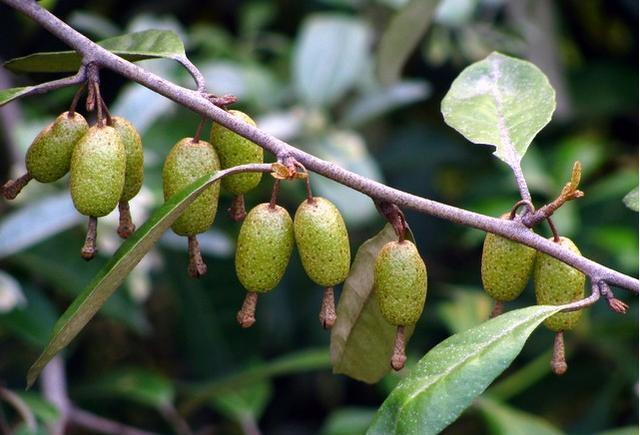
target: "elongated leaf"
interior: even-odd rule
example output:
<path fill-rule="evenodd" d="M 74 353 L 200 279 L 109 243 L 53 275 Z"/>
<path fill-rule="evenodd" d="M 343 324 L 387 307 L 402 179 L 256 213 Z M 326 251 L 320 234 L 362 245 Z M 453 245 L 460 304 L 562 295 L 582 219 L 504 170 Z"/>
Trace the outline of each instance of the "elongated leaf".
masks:
<path fill-rule="evenodd" d="M 33 89 L 33 86 L 23 87 L 11 88 L 0 90 L 0 107 L 28 93 Z"/>
<path fill-rule="evenodd" d="M 396 328 L 388 323 L 381 314 L 373 289 L 373 272 L 375 260 L 379 251 L 386 243 L 398 239 L 393 229 L 388 223 L 376 236 L 364 242 L 357 252 L 349 275 L 343 286 L 343 291 L 337 307 L 337 320 L 331 331 L 331 356 L 334 373 L 344 374 L 361 381 L 372 383 L 379 381 L 390 369 L 389 362 L 392 354 Z M 409 326 L 405 331 L 408 342 L 414 328 Z"/>
<path fill-rule="evenodd" d="M 395 15 L 383 35 L 377 53 L 377 74 L 381 83 L 387 85 L 394 83 L 400 78 L 402 68 L 409 57 L 427 30 L 438 4 L 438 0 L 412 0 Z"/>
<path fill-rule="evenodd" d="M 368 45 L 370 37 L 370 30 L 363 21 L 343 15 L 316 15 L 305 22 L 295 47 L 293 58 L 293 72 L 297 92 L 308 105 L 315 106 L 326 106 L 336 101 L 355 83 L 366 64 Z"/>
<path fill-rule="evenodd" d="M 228 169 L 211 176 L 203 176 L 188 187 L 168 200 L 128 239 L 124 242 L 111 259 L 100 271 L 91 282 L 74 301 L 57 322 L 48 344 L 42 353 L 29 370 L 27 377 L 27 387 L 31 386 L 41 371 L 54 356 L 70 343 L 120 285 L 127 275 L 151 248 L 178 217 L 205 188 L 226 174 Z"/>
<path fill-rule="evenodd" d="M 505 370 L 519 353 L 530 334 L 540 323 L 560 309 L 555 306 L 534 306 L 509 312 L 488 321 L 479 326 L 448 338 L 435 347 L 422 358 L 408 376 L 402 380 L 381 406 L 368 432 L 370 434 L 437 434 L 457 418 L 487 387 L 497 376 Z"/>
<path fill-rule="evenodd" d="M 213 396 L 209 402 L 212 407 L 222 414 L 231 419 L 240 423 L 247 419 L 258 420 L 262 415 L 273 394 L 271 383 L 263 379 L 262 381 L 254 382 L 243 387 L 228 391 L 223 394 Z"/>
<path fill-rule="evenodd" d="M 442 102 L 441 110 L 447 124 L 462 134 L 473 143 L 496 146 L 495 155 L 511 166 L 518 165 L 536 134 L 549 122 L 555 109 L 555 93 L 544 73 L 531 63 L 494 52 L 486 58 L 467 67 L 455 80 Z"/>
<path fill-rule="evenodd" d="M 487 398 L 482 398 L 477 404 L 491 429 L 491 433 L 495 435 L 561 435 L 564 433 L 547 421 L 539 417 Z"/>
<path fill-rule="evenodd" d="M 129 61 L 137 61 L 156 58 L 167 58 L 174 59 L 181 56 L 185 56 L 184 46 L 178 35 L 172 31 L 151 29 L 106 39 L 97 43 L 104 48 Z M 7 61 L 4 65 L 7 69 L 16 72 L 45 72 L 52 73 L 77 71 L 81 64 L 81 57 L 76 51 L 59 51 L 57 52 L 46 52 L 36 53 Z"/>

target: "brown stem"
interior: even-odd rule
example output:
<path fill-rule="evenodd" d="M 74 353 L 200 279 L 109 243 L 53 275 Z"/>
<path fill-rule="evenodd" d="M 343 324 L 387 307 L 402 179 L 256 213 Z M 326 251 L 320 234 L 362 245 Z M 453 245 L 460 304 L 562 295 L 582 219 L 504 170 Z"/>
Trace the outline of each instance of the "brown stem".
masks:
<path fill-rule="evenodd" d="M 31 174 L 27 173 L 21 176 L 14 180 L 8 180 L 1 188 L 3 197 L 8 200 L 14 200 L 21 191 L 33 178 Z"/>
<path fill-rule="evenodd" d="M 121 201 L 118 203 L 119 217 L 119 225 L 117 231 L 118 234 L 121 238 L 126 239 L 132 235 L 136 228 L 135 224 L 133 223 L 130 211 L 129 203 L 126 201 Z"/>
<path fill-rule="evenodd" d="M 552 233 L 554 243 L 560 243 L 560 238 L 556 227 L 553 221 L 550 217 L 546 217 L 547 222 Z"/>
<path fill-rule="evenodd" d="M 516 214 L 518 210 L 521 206 L 526 206 L 527 208 L 527 212 L 529 213 L 533 213 L 535 212 L 535 208 L 532 203 L 531 201 L 525 200 L 521 200 L 516 203 L 513 206 L 508 219 L 512 220 L 514 219 Z"/>
<path fill-rule="evenodd" d="M 393 354 L 391 358 L 391 366 L 396 372 L 404 368 L 406 360 L 405 348 L 406 344 L 405 339 L 405 326 L 397 326 L 395 340 L 394 345 Z"/>
<path fill-rule="evenodd" d="M 505 307 L 505 303 L 502 301 L 495 300 L 494 306 L 492 311 L 490 315 L 490 319 L 496 317 L 500 315 L 504 312 Z"/>
<path fill-rule="evenodd" d="M 599 287 L 600 293 L 607 301 L 610 308 L 615 312 L 621 314 L 626 314 L 627 310 L 629 307 L 626 303 L 616 298 L 607 283 L 603 281 L 599 283 Z"/>
<path fill-rule="evenodd" d="M 331 329 L 335 323 L 336 319 L 336 313 L 334 297 L 334 291 L 333 287 L 328 287 L 324 289 L 324 290 L 319 317 L 321 325 L 325 329 Z"/>
<path fill-rule="evenodd" d="M 82 258 L 88 261 L 94 258 L 97 252 L 96 244 L 97 232 L 97 217 L 91 216 L 90 215 L 89 219 L 86 237 L 83 247 L 81 249 L 81 254 Z"/>
<path fill-rule="evenodd" d="M 276 205 L 278 193 L 279 193 L 280 184 L 280 180 L 276 179 L 274 181 L 271 198 L 270 200 L 269 207 L 272 209 L 274 209 Z"/>
<path fill-rule="evenodd" d="M 234 196 L 231 206 L 228 210 L 228 214 L 233 221 L 238 222 L 243 221 L 246 216 L 246 212 L 244 198 L 244 194 L 241 194 Z"/>
<path fill-rule="evenodd" d="M 108 126 L 112 126 L 113 124 L 111 115 L 105 102 L 100 95 L 100 104 L 104 112 L 106 120 L 106 125 Z"/>
<path fill-rule="evenodd" d="M 104 127 L 103 106 L 102 98 L 100 94 L 99 84 L 97 81 L 92 83 L 94 90 L 95 102 L 95 106 L 97 110 L 97 123 L 98 127 Z"/>
<path fill-rule="evenodd" d="M 255 312 L 258 300 L 258 293 L 254 292 L 248 292 L 246 295 L 242 306 L 238 313 L 236 318 L 239 324 L 244 328 L 248 328 L 252 326 L 256 321 L 255 316 Z"/>
<path fill-rule="evenodd" d="M 202 257 L 198 242 L 196 236 L 188 236 L 188 251 L 189 259 L 188 272 L 189 276 L 195 278 L 199 278 L 207 273 L 207 267 Z"/>
<path fill-rule="evenodd" d="M 73 117 L 76 111 L 77 105 L 80 99 L 80 98 L 84 92 L 86 87 L 86 83 L 83 83 L 76 92 L 73 98 L 70 106 L 68 112 L 68 116 L 69 118 Z"/>
<path fill-rule="evenodd" d="M 382 215 L 393 227 L 395 232 L 398 237 L 399 242 L 403 242 L 405 240 L 408 229 L 408 225 L 403 212 L 396 204 L 386 201 L 374 201 L 375 204 L 378 210 Z"/>
<path fill-rule="evenodd" d="M 551 368 L 554 374 L 559 375 L 563 375 L 566 371 L 568 367 L 565 358 L 565 349 L 564 342 L 563 331 L 561 331 L 556 333 L 554 341 L 552 359 L 550 363 Z"/>
<path fill-rule="evenodd" d="M 226 110 L 226 106 L 237 102 L 238 98 L 233 95 L 229 95 L 217 96 L 209 93 L 206 97 L 211 103 Z"/>
<path fill-rule="evenodd" d="M 204 128 L 204 126 L 207 120 L 205 117 L 202 117 L 199 123 L 196 131 L 193 138 L 192 139 L 192 143 L 198 143 L 201 139 L 202 132 Z"/>

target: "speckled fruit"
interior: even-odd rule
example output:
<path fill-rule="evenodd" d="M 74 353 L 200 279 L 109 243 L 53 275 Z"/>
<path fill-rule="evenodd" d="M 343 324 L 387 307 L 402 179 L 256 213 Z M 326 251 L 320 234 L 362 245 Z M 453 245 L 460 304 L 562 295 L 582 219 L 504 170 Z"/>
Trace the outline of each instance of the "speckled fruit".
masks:
<path fill-rule="evenodd" d="M 389 323 L 396 326 L 406 326 L 416 324 L 423 310 L 427 291 L 427 275 L 426 266 L 413 242 L 406 240 L 402 242 L 393 241 L 384 245 L 377 256 L 374 268 L 374 287 L 377 300 L 382 314 Z"/>
<path fill-rule="evenodd" d="M 144 152 L 140 135 L 132 124 L 127 120 L 121 117 L 115 116 L 112 119 L 112 127 L 116 129 L 125 148 L 126 156 L 126 160 L 125 181 L 121 197 L 121 201 L 128 201 L 132 198 L 139 192 L 143 182 L 144 174 Z"/>
<path fill-rule="evenodd" d="M 574 268 L 546 254 L 538 252 L 534 268 L 534 280 L 537 303 L 541 305 L 561 305 L 584 298 L 585 275 Z M 581 317 L 582 310 L 572 311 L 573 312 L 558 313 L 545 320 L 545 325 L 550 329 L 557 332 L 572 329 Z M 580 251 L 570 239 L 560 236 L 560 245 L 576 254 L 580 255 Z"/>
<path fill-rule="evenodd" d="M 534 264 L 536 250 L 527 246 L 504 238 L 491 233 L 487 233 L 483 247 L 481 266 L 481 275 L 484 288 L 489 295 L 498 301 L 505 302 L 513 300 L 519 296 L 526 286 Z"/>
<path fill-rule="evenodd" d="M 272 208 L 267 202 L 256 206 L 248 213 L 241 227 L 238 238 L 235 259 L 236 273 L 243 287 L 252 292 L 267 292 L 277 286 L 283 276 L 292 252 L 294 241 L 293 224 L 289 213 L 283 208 L 277 205 Z"/>
<path fill-rule="evenodd" d="M 184 138 L 175 144 L 166 159 L 163 168 L 163 184 L 164 196 L 166 200 L 192 183 L 199 178 L 205 175 L 211 175 L 220 169 L 220 163 L 217 155 L 210 143 L 203 141 L 193 142 L 193 138 Z M 207 231 L 214 221 L 217 210 L 219 191 L 219 182 L 215 182 L 206 188 L 198 197 L 181 215 L 172 226 L 173 231 L 178 235 L 191 236 Z"/>
<path fill-rule="evenodd" d="M 307 274 L 315 283 L 324 287 L 332 287 L 342 282 L 347 277 L 350 267 L 350 248 L 347 230 L 343 219 L 339 211 L 332 202 L 320 197 L 316 197 L 310 202 L 306 199 L 298 208 L 294 217 L 294 231 L 297 248 L 304 268 Z"/>
<path fill-rule="evenodd" d="M 98 217 L 109 214 L 116 206 L 121 196 L 125 178 L 126 158 L 125 150 L 119 135 L 114 128 L 107 126 L 92 126 L 76 145 L 73 152 L 70 171 L 70 187 L 72 199 L 77 210 L 83 215 Z"/>
<path fill-rule="evenodd" d="M 211 142 L 218 153 L 223 170 L 234 166 L 253 163 L 263 163 L 264 157 L 263 149 L 256 144 L 219 124 L 214 123 L 211 130 Z M 235 195 L 243 194 L 257 186 L 261 179 L 262 173 L 245 173 L 233 175 L 226 177 L 222 180 L 222 185 L 224 189 Z M 247 115 L 241 111 L 231 110 L 228 113 L 253 126 L 257 124 Z"/>
<path fill-rule="evenodd" d="M 56 120 L 41 131 L 32 143 L 26 154 L 26 165 L 28 173 L 36 180 L 45 183 L 54 181 L 65 175 L 69 170 L 74 147 L 83 135 L 88 131 L 89 127 L 84 117 L 76 112 L 69 117 L 69 112 L 65 112 L 56 118 Z"/>

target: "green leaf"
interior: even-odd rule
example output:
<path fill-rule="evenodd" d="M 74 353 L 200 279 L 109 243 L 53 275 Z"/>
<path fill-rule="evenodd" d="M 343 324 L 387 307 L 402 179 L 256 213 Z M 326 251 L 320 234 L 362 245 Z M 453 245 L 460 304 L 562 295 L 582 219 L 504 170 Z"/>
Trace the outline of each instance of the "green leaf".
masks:
<path fill-rule="evenodd" d="M 446 123 L 459 132 L 472 142 L 478 144 L 492 145 L 496 147 L 495 155 L 513 167 L 519 163 L 536 134 L 549 122 L 555 109 L 555 93 L 544 73 L 531 63 L 494 52 L 486 58 L 467 67 L 454 81 L 442 102 L 441 110 Z"/>
<path fill-rule="evenodd" d="M 293 56 L 293 72 L 296 89 L 304 102 L 311 106 L 318 107 L 326 106 L 338 100 L 358 79 L 366 64 L 370 37 L 370 30 L 363 21 L 343 15 L 318 15 L 306 20 L 298 37 Z"/>
<path fill-rule="evenodd" d="M 223 394 L 213 396 L 210 401 L 211 406 L 219 412 L 229 418 L 240 423 L 248 419 L 255 421 L 261 417 L 273 393 L 270 383 L 264 380 L 242 387 L 227 391 Z"/>
<path fill-rule="evenodd" d="M 147 59 L 162 58 L 176 59 L 185 55 L 184 46 L 178 35 L 173 31 L 151 29 L 106 39 L 97 43 L 102 47 L 129 61 L 138 61 Z M 49 73 L 68 72 L 74 72 L 78 70 L 81 64 L 81 57 L 76 51 L 61 51 L 57 52 L 40 52 L 7 61 L 4 65 L 7 69 L 16 72 L 45 72 Z"/>
<path fill-rule="evenodd" d="M 31 386 L 41 371 L 52 358 L 69 344 L 73 339 L 84 327 L 120 285 L 128 274 L 179 216 L 196 198 L 205 188 L 226 174 L 227 170 L 218 172 L 214 175 L 202 177 L 186 188 L 166 201 L 133 235 L 123 243 L 110 260 L 100 271 L 57 321 L 48 344 L 42 353 L 29 370 L 27 377 L 27 387 Z"/>
<path fill-rule="evenodd" d="M 333 372 L 347 375 L 355 379 L 370 383 L 377 382 L 390 371 L 390 359 L 392 354 L 396 328 L 388 323 L 381 314 L 373 290 L 373 270 L 376 256 L 385 243 L 398 239 L 393 229 L 388 223 L 376 236 L 364 242 L 357 251 L 350 273 L 343 286 L 343 290 L 337 308 L 337 320 L 331 331 L 331 353 Z M 407 342 L 413 331 L 413 326 L 405 330 Z"/>
<path fill-rule="evenodd" d="M 509 312 L 490 320 L 475 328 L 455 335 L 443 341 L 424 356 L 406 378 L 402 380 L 381 406 L 368 432 L 370 434 L 437 434 L 457 418 L 488 386 L 497 376 L 505 370 L 519 353 L 528 337 L 539 324 L 561 308 L 556 306 L 534 306 Z"/>
<path fill-rule="evenodd" d="M 480 289 L 474 288 L 461 288 L 455 287 L 448 289 L 447 293 L 452 294 L 451 300 L 446 302 L 441 303 L 437 306 L 438 314 L 448 328 L 453 333 L 459 333 L 476 326 L 482 323 L 488 319 L 490 315 L 492 307 L 492 300 L 485 292 Z"/>
<path fill-rule="evenodd" d="M 627 194 L 625 196 L 623 199 L 624 204 L 629 208 L 634 211 L 638 212 L 639 210 L 639 191 L 637 186 Z"/>
<path fill-rule="evenodd" d="M 186 387 L 187 393 L 190 397 L 181 408 L 182 414 L 186 414 L 208 399 L 227 392 L 280 375 L 328 368 L 330 362 L 326 349 L 311 349 L 283 356 L 270 362 L 261 364 L 217 380 L 206 382 L 202 382 Z"/>
<path fill-rule="evenodd" d="M 146 368 L 139 368 L 131 367 L 114 372 L 101 375 L 97 382 L 78 388 L 78 393 L 86 396 L 105 398 L 118 398 L 133 401 L 143 405 L 158 409 L 161 409 L 172 404 L 175 396 L 175 391 L 171 381 L 161 374 L 150 370 Z"/>
<path fill-rule="evenodd" d="M 377 74 L 381 83 L 385 85 L 391 84 L 399 80 L 403 66 L 427 30 L 438 4 L 438 0 L 412 0 L 395 15 L 383 35 L 376 55 Z"/>
<path fill-rule="evenodd" d="M 476 402 L 491 429 L 491 433 L 495 435 L 562 435 L 564 432 L 555 427 L 545 420 L 532 414 L 516 409 L 496 401 L 486 398 L 482 398 Z"/>
<path fill-rule="evenodd" d="M 365 434 L 375 412 L 375 409 L 367 408 L 339 408 L 329 416 L 320 433 L 322 435 L 352 435 Z"/>
<path fill-rule="evenodd" d="M 43 398 L 40 394 L 32 392 L 21 391 L 16 393 L 25 403 L 31 410 L 37 419 L 45 423 L 55 423 L 60 417 L 59 411 L 55 405 Z"/>
<path fill-rule="evenodd" d="M 32 86 L 28 86 L 26 87 L 22 87 L 12 88 L 0 90 L 0 107 L 30 92 L 34 87 Z"/>

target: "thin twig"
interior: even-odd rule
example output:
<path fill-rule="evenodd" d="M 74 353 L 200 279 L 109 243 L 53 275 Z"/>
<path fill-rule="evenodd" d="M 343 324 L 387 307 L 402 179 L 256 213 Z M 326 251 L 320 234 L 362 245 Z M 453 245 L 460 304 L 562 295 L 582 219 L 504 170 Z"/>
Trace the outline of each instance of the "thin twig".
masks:
<path fill-rule="evenodd" d="M 414 210 L 453 222 L 496 234 L 534 248 L 570 265 L 591 277 L 637 293 L 640 289 L 640 282 L 636 278 L 623 274 L 570 251 L 534 233 L 521 223 L 490 217 L 434 201 L 404 192 L 346 170 L 334 164 L 318 158 L 292 146 L 242 121 L 214 104 L 199 92 L 180 87 L 123 59 L 99 46 L 72 28 L 35 2 L 18 0 L 0 0 L 30 17 L 61 40 L 77 51 L 80 55 L 135 81 L 189 109 L 218 123 L 268 150 L 277 156 L 288 155 L 300 162 L 308 169 L 378 200 L 385 200 L 396 204 L 400 207 Z M 521 192 L 525 189 L 519 184 Z"/>
<path fill-rule="evenodd" d="M 69 420 L 72 424 L 89 430 L 93 433 L 98 433 L 110 435 L 159 435 L 156 433 L 147 431 L 140 429 L 102 417 L 78 408 L 72 407 L 69 413 Z"/>
<path fill-rule="evenodd" d="M 4 400 L 8 403 L 12 405 L 21 417 L 27 427 L 31 431 L 35 431 L 37 427 L 35 418 L 31 410 L 27 404 L 16 394 L 12 391 L 0 386 L 0 398 Z"/>
<path fill-rule="evenodd" d="M 206 92 L 206 82 L 204 77 L 198 68 L 184 55 L 180 55 L 173 58 L 185 67 L 195 81 L 198 92 Z"/>

